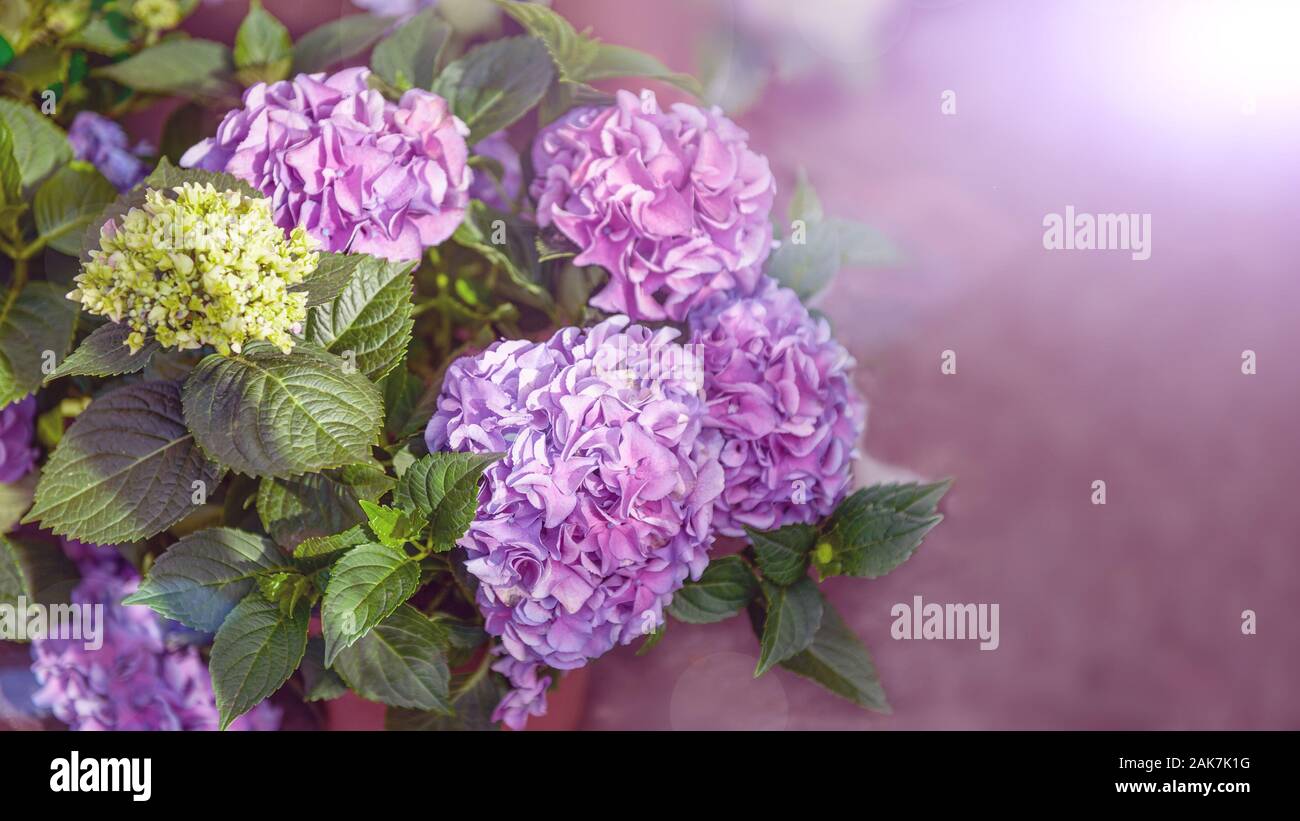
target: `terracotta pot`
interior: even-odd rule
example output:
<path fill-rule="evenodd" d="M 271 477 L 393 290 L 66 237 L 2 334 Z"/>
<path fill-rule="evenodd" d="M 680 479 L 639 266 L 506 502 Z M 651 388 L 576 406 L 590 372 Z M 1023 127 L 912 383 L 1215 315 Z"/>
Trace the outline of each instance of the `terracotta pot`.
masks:
<path fill-rule="evenodd" d="M 586 667 L 565 673 L 559 684 L 548 695 L 548 715 L 530 720 L 526 729 L 532 731 L 574 730 L 579 727 L 585 712 L 589 681 L 589 671 Z M 385 707 L 381 704 L 364 700 L 350 692 L 343 696 L 326 703 L 326 729 L 332 731 L 379 730 L 384 728 Z"/>

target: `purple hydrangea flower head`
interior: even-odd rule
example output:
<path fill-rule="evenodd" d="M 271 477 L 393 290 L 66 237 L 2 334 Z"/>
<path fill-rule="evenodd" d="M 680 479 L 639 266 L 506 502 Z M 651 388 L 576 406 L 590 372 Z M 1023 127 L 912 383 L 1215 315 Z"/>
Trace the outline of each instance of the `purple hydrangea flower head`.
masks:
<path fill-rule="evenodd" d="M 33 671 L 40 686 L 32 698 L 37 706 L 49 710 L 73 730 L 217 730 L 218 716 L 207 666 L 195 646 L 178 646 L 172 639 L 171 625 L 144 606 L 122 606 L 119 601 L 136 590 L 140 577 L 113 549 L 65 541 L 65 552 L 78 566 L 82 579 L 71 595 L 72 604 L 102 606 L 101 646 L 89 648 L 83 639 L 59 638 L 36 639 L 32 643 Z M 273 730 L 279 727 L 282 711 L 267 701 L 233 723 L 230 730 Z"/>
<path fill-rule="evenodd" d="M 35 396 L 30 396 L 6 406 L 0 411 L 0 483 L 11 483 L 20 480 L 30 472 L 39 453 L 32 445 L 36 405 Z"/>
<path fill-rule="evenodd" d="M 755 296 L 729 301 L 719 298 L 690 316 L 693 341 L 702 351 L 708 410 L 704 425 L 721 432 L 724 439 L 720 460 L 726 474 L 725 489 L 715 503 L 715 528 L 723 535 L 743 536 L 743 525 L 764 531 L 797 522 L 810 523 L 831 512 L 850 487 L 852 467 L 865 424 L 866 405 L 852 381 L 853 358 L 832 337 L 827 321 L 811 317 L 796 294 L 766 277 Z"/>
<path fill-rule="evenodd" d="M 540 666 L 569 670 L 653 630 L 663 622 L 663 609 L 687 577 L 697 578 L 707 564 L 713 502 L 722 489 L 718 436 L 702 429 L 699 359 L 689 348 L 675 343 L 676 329 L 648 330 L 618 315 L 590 329 L 564 328 L 545 342 L 500 341 L 478 356 L 459 359 L 448 370 L 437 410 L 425 432 L 429 449 L 505 454 L 485 471 L 477 517 L 460 544 L 467 550 L 467 570 L 479 579 L 478 600 L 489 633 L 500 638 L 502 652 L 510 658 L 498 667 L 516 686 L 497 711 L 512 727 L 543 711 L 546 680 Z"/>
<path fill-rule="evenodd" d="M 473 172 L 467 166 L 466 127 L 451 111 L 443 97 L 418 89 L 408 90 L 396 105 L 368 86 L 369 69 L 351 68 L 332 74 L 299 75 L 291 80 L 251 86 L 244 94 L 244 107 L 228 113 L 213 136 L 192 147 L 181 159 L 181 165 L 234 174 L 270 196 L 277 224 L 288 230 L 301 225 L 329 251 L 366 253 L 394 260 L 418 260 L 425 247 L 437 245 L 450 236 L 463 219 Z"/>
<path fill-rule="evenodd" d="M 508 212 L 512 210 L 512 204 L 518 199 L 522 186 L 522 173 L 520 157 L 508 140 L 505 131 L 498 131 L 484 138 L 473 147 L 473 153 L 497 161 L 503 169 L 503 175 L 499 181 L 490 173 L 482 169 L 475 176 L 470 188 L 470 196 L 500 211 Z"/>
<path fill-rule="evenodd" d="M 68 131 L 68 139 L 76 158 L 89 162 L 113 185 L 121 192 L 133 187 L 148 175 L 149 167 L 141 157 L 152 153 L 152 147 L 142 141 L 133 148 L 128 148 L 128 137 L 120 124 L 99 114 L 88 111 L 82 111 L 76 115 Z"/>
<path fill-rule="evenodd" d="M 537 176 L 531 185 L 539 226 L 552 226 L 580 248 L 575 264 L 601 266 L 609 272 L 609 283 L 590 301 L 598 308 L 644 320 L 683 319 L 690 309 L 720 292 L 750 294 L 758 284 L 762 264 L 771 250 L 772 228 L 769 217 L 775 193 L 775 183 L 766 158 L 747 148 L 747 133 L 720 112 L 678 103 L 663 112 L 649 90 L 638 97 L 623 90 L 612 107 L 574 109 L 539 134 L 533 146 L 533 163 Z"/>

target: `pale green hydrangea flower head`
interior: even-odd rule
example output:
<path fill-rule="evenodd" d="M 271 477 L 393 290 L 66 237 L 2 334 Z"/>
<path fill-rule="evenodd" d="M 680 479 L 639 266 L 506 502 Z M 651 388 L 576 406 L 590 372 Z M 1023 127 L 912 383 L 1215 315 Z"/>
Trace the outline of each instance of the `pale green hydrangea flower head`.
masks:
<path fill-rule="evenodd" d="M 150 335 L 162 346 L 184 350 L 211 344 L 221 354 L 239 353 L 249 341 L 264 340 L 289 353 L 306 317 L 307 293 L 289 291 L 316 269 L 320 258 L 305 230 L 295 227 L 288 237 L 274 222 L 269 200 L 189 182 L 173 189 L 174 198 L 159 190 L 147 190 L 143 208 L 133 208 L 119 220 L 109 220 L 100 230 L 100 247 L 92 251 L 67 298 L 80 302 L 86 311 L 132 327 L 126 343 L 134 354 Z"/>

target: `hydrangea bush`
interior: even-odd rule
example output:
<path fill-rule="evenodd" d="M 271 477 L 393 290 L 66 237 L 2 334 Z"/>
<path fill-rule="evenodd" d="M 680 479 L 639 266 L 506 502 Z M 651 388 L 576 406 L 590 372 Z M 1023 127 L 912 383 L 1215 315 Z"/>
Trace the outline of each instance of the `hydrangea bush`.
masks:
<path fill-rule="evenodd" d="M 350 693 L 387 705 L 390 728 L 524 728 L 572 671 L 632 642 L 645 651 L 688 626 L 744 616 L 755 628 L 759 676 L 779 665 L 871 710 L 889 709 L 874 663 L 817 586 L 829 576 L 879 577 L 907 559 L 936 524 L 946 483 L 853 487 L 866 416 L 851 357 L 808 302 L 841 267 L 860 263 L 865 227 L 827 216 L 801 175 L 775 217 L 780 171 L 694 80 L 649 56 L 584 35 L 544 4 L 498 2 L 502 26 L 483 26 L 424 2 L 385 4 L 294 39 L 273 14 L 254 2 L 232 46 L 174 32 L 195 4 L 158 0 L 120 12 L 115 4 L 56 4 L 0 21 L 0 69 L 29 55 L 56 55 L 54 75 L 8 71 L 0 111 L 0 523 L 0 605 L 62 589 L 66 601 L 106 606 L 103 647 L 52 636 L 32 641 L 33 708 L 76 729 L 275 729 L 289 705 L 324 722 L 322 704 Z M 156 147 L 128 135 L 121 115 L 180 97 Z"/>

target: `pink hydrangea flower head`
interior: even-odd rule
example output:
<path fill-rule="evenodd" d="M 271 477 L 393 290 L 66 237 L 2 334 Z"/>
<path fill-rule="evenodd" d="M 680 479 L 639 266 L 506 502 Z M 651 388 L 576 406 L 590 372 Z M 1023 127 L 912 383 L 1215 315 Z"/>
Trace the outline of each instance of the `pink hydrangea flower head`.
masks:
<path fill-rule="evenodd" d="M 645 90 L 639 97 L 622 90 L 611 107 L 574 109 L 538 134 L 533 149 L 534 180 L 531 185 L 539 226 L 555 228 L 579 248 L 576 264 L 601 266 L 609 272 L 609 283 L 590 300 L 594 306 L 639 320 L 681 320 L 694 307 L 717 293 L 752 293 L 773 243 L 770 216 L 776 186 L 766 158 L 748 148 L 748 134 L 716 109 L 707 110 L 681 103 L 662 111 L 653 93 Z"/>
<path fill-rule="evenodd" d="M 857 447 L 865 426 L 866 404 L 852 382 L 853 358 L 833 338 L 827 321 L 812 317 L 794 292 L 766 278 L 755 295 L 727 302 L 721 298 L 693 313 L 690 320 L 694 343 L 702 350 L 707 404 L 706 427 L 722 432 L 724 442 L 720 458 L 727 480 L 715 508 L 715 528 L 723 535 L 741 536 L 745 525 L 761 531 L 797 522 L 811 523 L 831 512 L 849 489 Z"/>
<path fill-rule="evenodd" d="M 497 711 L 513 727 L 544 710 L 545 679 L 540 666 L 569 670 L 656 629 L 663 621 L 663 609 L 688 577 L 697 578 L 707 564 L 713 503 L 722 488 L 718 436 L 703 429 L 698 356 L 675 341 L 676 329 L 652 331 L 618 315 L 589 330 L 565 327 L 545 342 L 499 341 L 478 356 L 459 359 L 448 369 L 439 405 L 425 432 L 429 449 L 505 454 L 485 471 L 476 518 L 460 544 L 467 550 L 467 569 L 479 580 L 478 601 L 489 633 L 500 638 L 501 651 L 511 659 L 500 666 L 516 688 Z"/>
<path fill-rule="evenodd" d="M 443 97 L 418 89 L 408 90 L 396 105 L 368 86 L 369 69 L 352 67 L 333 74 L 299 75 L 291 80 L 251 86 L 244 94 L 244 107 L 227 113 L 214 136 L 196 144 L 181 159 L 182 166 L 232 173 L 271 197 L 276 223 L 288 230 L 300 224 L 330 252 L 364 252 L 394 260 L 419 259 L 425 247 L 436 245 L 448 238 L 463 219 L 473 175 L 467 164 L 466 127 L 451 111 Z"/>

